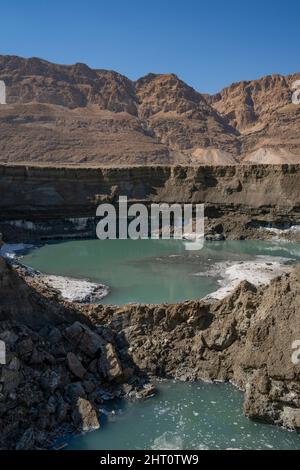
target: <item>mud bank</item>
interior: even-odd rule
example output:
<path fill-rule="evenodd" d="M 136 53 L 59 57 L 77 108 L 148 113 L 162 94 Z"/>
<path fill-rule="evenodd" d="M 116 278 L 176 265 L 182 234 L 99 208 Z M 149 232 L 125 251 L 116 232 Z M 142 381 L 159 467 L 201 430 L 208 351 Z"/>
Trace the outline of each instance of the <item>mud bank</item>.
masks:
<path fill-rule="evenodd" d="M 287 239 L 298 239 L 300 231 L 290 229 L 295 226 L 300 226 L 300 165 L 263 165 L 176 167 L 168 166 L 104 168 L 49 167 L 19 166 L 0 165 L 0 190 L 2 195 L 0 203 L 0 229 L 5 239 L 23 241 L 58 237 L 95 236 L 95 215 L 97 206 L 103 202 L 117 203 L 119 195 L 127 196 L 130 202 L 141 202 L 147 204 L 154 202 L 181 203 L 204 203 L 207 222 L 207 235 L 229 238 L 270 238 L 275 235 L 269 229 L 283 230 Z"/>

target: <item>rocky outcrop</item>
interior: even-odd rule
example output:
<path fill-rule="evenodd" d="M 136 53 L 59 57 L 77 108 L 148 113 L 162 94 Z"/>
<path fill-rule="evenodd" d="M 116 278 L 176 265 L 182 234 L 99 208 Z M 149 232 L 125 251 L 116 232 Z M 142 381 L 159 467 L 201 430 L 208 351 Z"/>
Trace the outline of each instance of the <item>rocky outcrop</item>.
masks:
<path fill-rule="evenodd" d="M 89 308 L 89 316 L 95 324 L 106 324 L 116 333 L 116 340 L 121 360 L 126 362 L 128 355 L 141 370 L 154 376 L 172 378 L 183 380 L 207 380 L 230 381 L 245 391 L 244 411 L 248 417 L 294 428 L 299 428 L 300 398 L 300 364 L 292 360 L 293 352 L 293 343 L 300 338 L 300 272 L 299 268 L 293 274 L 274 280 L 270 286 L 257 288 L 245 281 L 235 291 L 224 300 L 215 302 L 208 301 L 188 302 L 177 305 L 142 306 L 138 305 L 115 308 L 102 306 Z"/>
<path fill-rule="evenodd" d="M 238 144 L 237 133 L 220 114 L 215 111 L 207 102 L 205 97 L 183 82 L 175 75 L 160 75 L 150 74 L 136 81 L 136 91 L 139 101 L 139 116 L 146 121 L 148 126 L 158 138 L 160 142 L 164 143 L 172 150 L 184 153 L 188 162 L 188 157 L 197 150 L 209 147 L 229 151 L 233 154 L 237 153 Z M 221 156 L 218 163 L 222 162 Z"/>
<path fill-rule="evenodd" d="M 72 416 L 75 423 L 81 428 L 83 432 L 87 432 L 96 430 L 100 428 L 100 422 L 99 424 L 98 414 L 97 410 L 93 407 L 89 401 L 83 398 L 79 398 Z"/>
<path fill-rule="evenodd" d="M 214 96 L 206 98 L 217 111 L 221 113 L 240 134 L 239 141 L 241 145 L 241 156 L 246 156 L 246 160 L 258 163 L 257 156 L 253 158 L 253 152 L 258 153 L 261 159 L 261 163 L 278 163 L 278 158 L 282 157 L 280 162 L 299 162 L 300 155 L 299 140 L 299 105 L 295 105 L 292 101 L 293 85 L 300 78 L 300 74 L 285 76 L 275 74 L 258 80 L 248 81 L 233 84 Z"/>
<path fill-rule="evenodd" d="M 213 96 L 205 95 L 193 89 L 173 74 L 149 74 L 134 82 L 117 72 L 94 69 L 80 63 L 68 66 L 55 64 L 36 58 L 26 59 L 14 56 L 0 56 L 0 79 L 6 83 L 7 105 L 0 106 L 0 163 L 26 163 L 59 165 L 72 164 L 84 166 L 114 165 L 193 164 L 206 164 L 211 155 L 211 164 L 232 165 L 254 151 L 271 148 L 276 162 L 276 151 L 286 150 L 285 163 L 299 162 L 299 105 L 292 104 L 292 84 L 300 75 L 283 76 L 277 75 L 264 77 L 258 80 L 234 84 Z"/>
<path fill-rule="evenodd" d="M 76 321 L 79 317 L 73 308 L 66 309 L 60 304 L 54 301 L 55 297 L 51 301 L 51 295 L 46 294 L 45 290 L 41 292 L 36 292 L 34 278 L 32 286 L 26 283 L 12 267 L 7 264 L 0 255 L 0 289 L 1 293 L 0 312 L 0 322 L 11 321 L 24 324 L 28 327 L 33 328 L 41 328 L 47 324 L 54 326 L 63 324 L 67 321 Z"/>

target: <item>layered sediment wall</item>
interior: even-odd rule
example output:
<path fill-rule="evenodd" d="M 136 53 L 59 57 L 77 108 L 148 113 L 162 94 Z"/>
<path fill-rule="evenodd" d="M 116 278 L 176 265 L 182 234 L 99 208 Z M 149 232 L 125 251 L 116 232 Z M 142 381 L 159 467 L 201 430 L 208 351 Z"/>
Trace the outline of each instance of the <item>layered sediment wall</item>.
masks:
<path fill-rule="evenodd" d="M 74 228 L 80 232 L 91 232 L 94 228 L 93 224 L 89 225 L 89 218 L 94 219 L 97 206 L 102 202 L 116 203 L 120 195 L 127 196 L 130 202 L 138 201 L 148 204 L 153 202 L 184 203 L 205 203 L 206 215 L 211 221 L 221 219 L 233 213 L 240 216 L 240 222 L 243 216 L 248 227 L 262 224 L 293 225 L 300 223 L 300 165 L 275 165 L 207 166 L 190 167 L 178 166 L 169 166 L 102 168 L 50 167 L 40 166 L 16 166 L 0 165 L 0 230 L 5 234 L 6 224 L 27 232 L 34 232 L 44 236 L 48 229 L 48 235 L 62 233 L 74 232 Z M 230 232 L 230 224 L 226 221 L 227 231 Z"/>

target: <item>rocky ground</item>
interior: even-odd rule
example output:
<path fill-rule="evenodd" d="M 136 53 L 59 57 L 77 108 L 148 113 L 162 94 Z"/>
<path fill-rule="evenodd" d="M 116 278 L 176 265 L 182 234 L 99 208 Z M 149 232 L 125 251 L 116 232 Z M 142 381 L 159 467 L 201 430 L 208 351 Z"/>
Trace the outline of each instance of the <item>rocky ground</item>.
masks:
<path fill-rule="evenodd" d="M 63 301 L 57 291 L 51 290 L 21 268 L 15 270 L 0 258 L 0 340 L 5 341 L 7 349 L 7 364 L 0 366 L 0 418 L 1 433 L 0 448 L 6 449 L 48 448 L 58 435 L 98 429 L 101 405 L 107 400 L 122 396 L 134 399 L 151 396 L 155 391 L 150 378 L 162 377 L 183 380 L 213 380 L 230 381 L 245 391 L 244 411 L 248 417 L 294 429 L 300 428 L 300 366 L 292 361 L 293 343 L 300 339 L 300 323 L 299 319 L 300 297 L 299 268 L 271 282 L 269 286 L 257 287 L 243 281 L 231 295 L 220 301 L 207 300 L 188 302 L 176 305 L 132 305 L 121 307 L 97 305 L 81 305 Z"/>
<path fill-rule="evenodd" d="M 92 325 L 88 318 L 81 314 L 74 304 L 63 302 L 56 291 L 50 289 L 27 274 L 20 268 L 18 273 L 0 257 L 0 340 L 6 344 L 6 363 L 0 366 L 0 449 L 15 449 L 20 450 L 51 447 L 57 437 L 69 433 L 76 433 L 94 430 L 100 427 L 101 404 L 116 397 L 128 396 L 132 399 L 146 397 L 154 393 L 154 387 L 148 383 L 146 375 L 138 370 L 133 363 L 126 361 L 126 367 L 121 362 L 116 348 L 114 332 L 104 324 L 100 327 Z"/>

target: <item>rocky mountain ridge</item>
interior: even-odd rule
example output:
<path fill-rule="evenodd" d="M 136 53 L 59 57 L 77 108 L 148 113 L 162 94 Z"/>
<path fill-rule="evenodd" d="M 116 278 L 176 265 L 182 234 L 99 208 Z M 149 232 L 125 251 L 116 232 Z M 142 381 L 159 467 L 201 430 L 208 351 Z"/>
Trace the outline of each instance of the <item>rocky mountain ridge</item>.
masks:
<path fill-rule="evenodd" d="M 234 84 L 213 96 L 203 95 L 187 85 L 174 74 L 149 74 L 134 82 L 116 72 L 89 68 L 86 64 L 79 63 L 69 66 L 53 64 L 37 58 L 25 59 L 14 56 L 0 56 L 0 79 L 6 83 L 7 105 L 0 105 L 0 162 L 6 163 L 65 164 L 87 165 L 176 164 L 236 164 L 244 159 L 251 163 L 259 158 L 262 163 L 277 163 L 275 155 L 280 154 L 280 162 L 300 163 L 300 141 L 298 137 L 300 125 L 300 106 L 292 103 L 292 83 L 300 78 L 300 74 L 286 77 L 274 75 L 254 81 Z M 260 150 L 259 157 L 252 154 Z"/>

